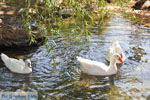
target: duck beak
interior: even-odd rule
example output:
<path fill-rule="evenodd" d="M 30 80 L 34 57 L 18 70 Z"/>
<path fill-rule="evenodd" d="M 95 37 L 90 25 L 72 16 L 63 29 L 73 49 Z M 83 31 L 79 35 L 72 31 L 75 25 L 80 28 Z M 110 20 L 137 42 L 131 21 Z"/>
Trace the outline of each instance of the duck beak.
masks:
<path fill-rule="evenodd" d="M 123 60 L 121 56 L 118 60 L 122 63 L 123 63 Z"/>

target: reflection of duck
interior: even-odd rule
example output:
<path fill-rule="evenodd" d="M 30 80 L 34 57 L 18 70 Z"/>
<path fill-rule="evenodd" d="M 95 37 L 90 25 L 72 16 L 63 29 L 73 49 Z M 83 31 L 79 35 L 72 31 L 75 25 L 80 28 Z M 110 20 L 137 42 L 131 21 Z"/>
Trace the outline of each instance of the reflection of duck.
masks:
<path fill-rule="evenodd" d="M 80 67 L 83 72 L 88 74 L 91 75 L 112 75 L 117 73 L 116 61 L 119 60 L 121 62 L 123 62 L 121 56 L 119 54 L 115 54 L 111 57 L 110 61 L 110 65 L 108 66 L 103 63 L 95 61 L 93 61 L 79 57 L 77 57 L 77 59 L 80 63 L 81 66 Z"/>
<path fill-rule="evenodd" d="M 13 97 L 14 98 L 9 100 L 37 100 L 38 98 L 37 94 L 38 96 L 37 92 L 30 92 L 19 89 L 18 89 L 14 92 L 8 92 L 9 95 Z"/>
<path fill-rule="evenodd" d="M 26 74 L 33 72 L 32 71 L 31 61 L 28 59 L 24 62 L 22 59 L 16 60 L 18 59 L 10 58 L 6 55 L 2 53 L 1 56 L 2 61 L 4 62 L 7 68 L 11 71 L 15 73 Z"/>
<path fill-rule="evenodd" d="M 114 77 L 116 77 L 116 75 L 111 75 L 107 78 L 104 77 L 106 76 L 97 76 L 89 75 L 85 73 L 81 72 L 80 74 L 81 76 L 80 77 L 80 81 L 83 81 L 84 80 L 88 82 L 92 82 L 92 83 L 97 81 L 98 83 L 100 79 L 102 83 L 103 81 L 105 83 L 107 79 L 110 85 L 115 85 L 114 81 Z M 118 76 L 118 73 L 117 74 Z"/>
<path fill-rule="evenodd" d="M 113 41 L 112 45 L 109 47 L 106 57 L 107 60 L 110 61 L 112 55 L 116 53 L 120 54 L 121 57 L 123 62 L 125 61 L 125 55 L 119 43 L 120 42 L 116 40 L 114 41 Z M 116 63 L 121 63 L 118 59 Z"/>

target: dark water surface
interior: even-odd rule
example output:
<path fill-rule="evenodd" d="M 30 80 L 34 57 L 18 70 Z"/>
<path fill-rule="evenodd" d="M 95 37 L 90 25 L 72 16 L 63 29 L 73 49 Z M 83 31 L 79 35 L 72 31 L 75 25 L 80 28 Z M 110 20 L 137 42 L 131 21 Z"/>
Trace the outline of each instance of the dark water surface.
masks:
<path fill-rule="evenodd" d="M 89 39 L 87 42 L 84 36 L 79 38 L 74 36 L 69 38 L 67 37 L 50 37 L 49 45 L 50 53 L 47 53 L 45 46 L 41 46 L 37 48 L 33 49 L 10 51 L 4 52 L 12 57 L 25 59 L 30 58 L 36 60 L 32 62 L 33 69 L 33 73 L 26 75 L 13 74 L 7 69 L 0 60 L 0 91 L 16 91 L 17 89 L 21 89 L 25 91 L 38 91 L 39 99 L 48 100 L 46 99 L 53 100 L 57 99 L 70 100 L 74 99 L 77 100 L 89 100 L 93 99 L 114 100 L 144 100 L 150 96 L 150 42 L 150 28 L 143 25 L 133 25 L 134 22 L 121 16 L 122 15 L 118 15 L 111 18 L 109 23 L 100 31 L 99 26 L 92 27 L 90 31 Z M 107 63 L 105 59 L 105 54 L 110 44 L 113 39 L 119 39 L 122 47 L 125 52 L 127 59 L 123 64 L 118 66 L 118 74 L 110 77 L 89 76 L 80 73 L 79 64 L 76 60 L 76 56 L 81 56 L 90 59 Z"/>

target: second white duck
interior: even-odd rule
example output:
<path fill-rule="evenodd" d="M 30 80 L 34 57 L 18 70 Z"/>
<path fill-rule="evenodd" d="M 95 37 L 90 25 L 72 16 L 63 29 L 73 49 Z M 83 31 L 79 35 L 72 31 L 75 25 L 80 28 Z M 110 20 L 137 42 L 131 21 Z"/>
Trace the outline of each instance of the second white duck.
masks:
<path fill-rule="evenodd" d="M 116 62 L 118 60 L 121 62 L 123 62 L 121 56 L 119 54 L 115 54 L 111 57 L 109 66 L 108 66 L 103 63 L 99 62 L 86 59 L 79 57 L 77 57 L 77 59 L 80 63 L 80 65 L 81 71 L 82 71 L 87 74 L 92 75 L 100 75 L 104 76 L 116 74 L 117 73 L 117 69 Z"/>
<path fill-rule="evenodd" d="M 31 61 L 28 59 L 24 62 L 22 59 L 16 60 L 18 59 L 11 58 L 6 55 L 2 53 L 1 54 L 1 58 L 4 63 L 9 70 L 15 73 L 26 74 L 33 72 L 32 71 Z"/>
<path fill-rule="evenodd" d="M 109 62 L 110 60 L 112 55 L 116 53 L 120 54 L 121 57 L 123 62 L 126 61 L 125 60 L 125 55 L 120 45 L 118 40 L 114 40 L 108 50 L 106 56 L 106 58 Z M 118 59 L 116 63 L 121 63 L 123 63 L 121 62 L 120 62 Z"/>

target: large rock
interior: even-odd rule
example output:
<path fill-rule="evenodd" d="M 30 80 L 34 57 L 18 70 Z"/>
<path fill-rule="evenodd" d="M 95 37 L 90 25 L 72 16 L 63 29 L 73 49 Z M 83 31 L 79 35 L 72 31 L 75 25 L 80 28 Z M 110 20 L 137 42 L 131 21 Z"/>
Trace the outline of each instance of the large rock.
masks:
<path fill-rule="evenodd" d="M 0 49 L 3 48 L 9 47 L 10 48 L 21 47 L 25 47 L 30 46 L 35 44 L 38 45 L 42 43 L 42 38 L 43 38 L 38 32 L 38 29 L 36 29 L 37 31 L 37 33 L 33 33 L 35 34 L 35 40 L 38 42 L 32 43 L 30 45 L 30 37 L 29 32 L 24 30 L 23 27 L 22 18 L 20 13 L 18 13 L 18 11 L 17 7 L 9 6 L 12 5 L 8 2 L 5 1 L 5 0 L 2 2 L 0 2 L 0 19 L 1 17 L 0 22 Z"/>
<path fill-rule="evenodd" d="M 30 40 L 28 32 L 24 30 L 20 29 L 16 27 L 11 26 L 3 23 L 0 23 L 0 47 L 12 47 L 10 48 L 15 47 L 24 47 L 29 46 L 35 44 L 37 45 L 41 43 L 42 41 L 42 36 L 38 33 L 35 34 L 36 38 L 35 38 L 37 42 L 30 44 Z"/>

